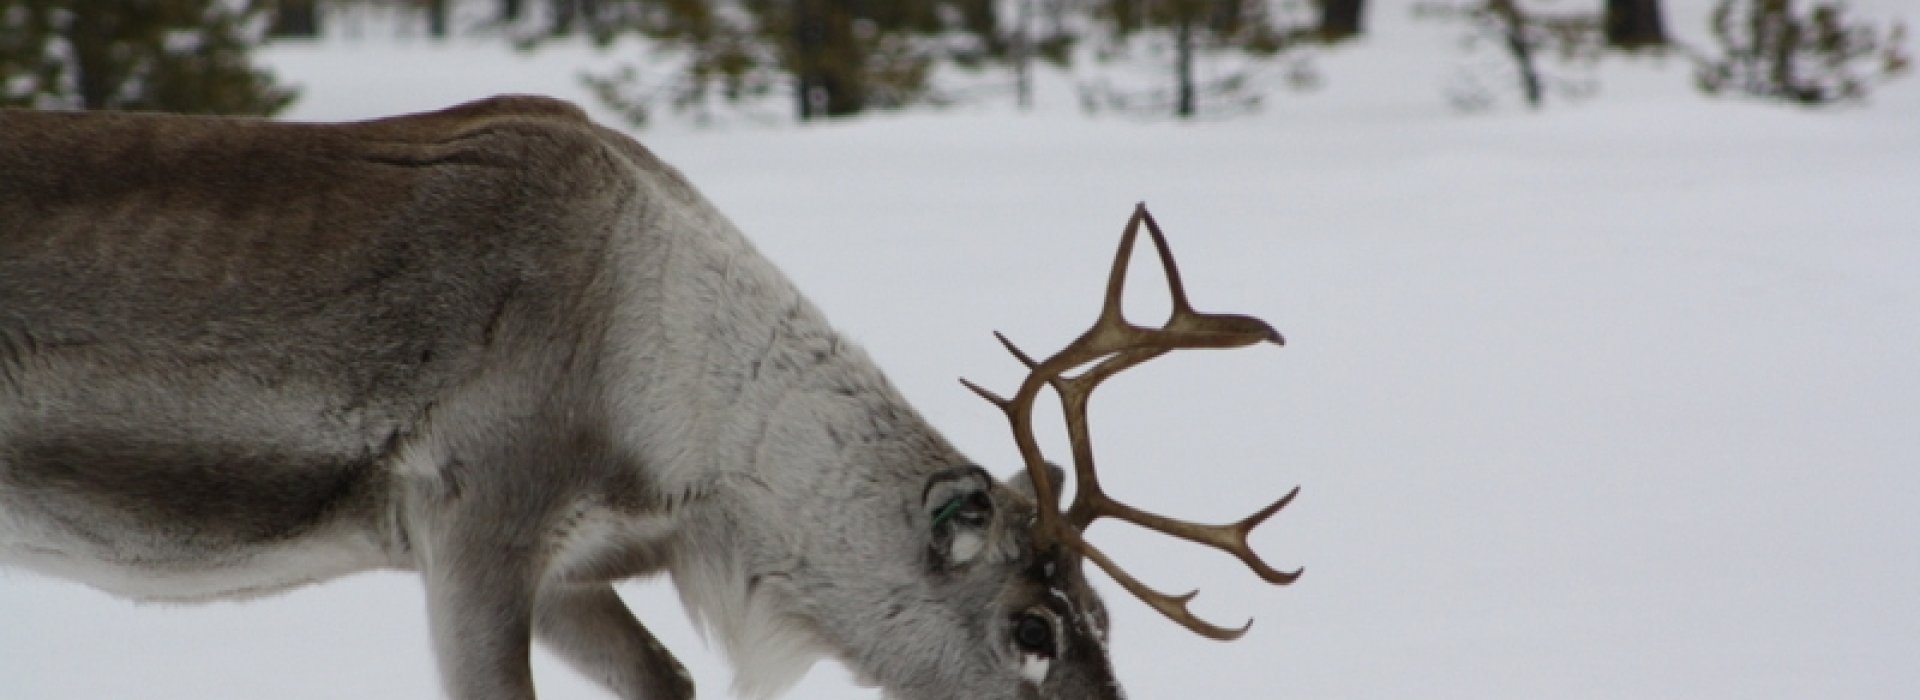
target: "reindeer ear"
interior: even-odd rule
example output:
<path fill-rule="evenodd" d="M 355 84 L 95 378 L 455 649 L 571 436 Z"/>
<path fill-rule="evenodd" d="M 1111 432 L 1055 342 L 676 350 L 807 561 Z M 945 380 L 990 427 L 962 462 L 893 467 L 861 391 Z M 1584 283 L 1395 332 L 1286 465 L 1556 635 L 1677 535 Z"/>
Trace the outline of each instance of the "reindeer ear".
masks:
<path fill-rule="evenodd" d="M 1024 497 L 1031 502 L 1037 500 L 1036 488 L 1031 478 L 1029 470 L 1023 469 L 1007 478 L 1007 486 Z M 1046 463 L 1049 481 L 1056 495 L 1060 494 L 1065 479 L 1064 470 L 1051 462 Z"/>
<path fill-rule="evenodd" d="M 986 548 L 988 532 L 994 509 L 992 490 L 995 485 L 991 475 L 978 467 L 964 467 L 941 471 L 931 476 L 923 490 L 921 514 L 927 524 L 929 550 L 936 568 L 947 569 L 962 567 L 978 558 Z"/>

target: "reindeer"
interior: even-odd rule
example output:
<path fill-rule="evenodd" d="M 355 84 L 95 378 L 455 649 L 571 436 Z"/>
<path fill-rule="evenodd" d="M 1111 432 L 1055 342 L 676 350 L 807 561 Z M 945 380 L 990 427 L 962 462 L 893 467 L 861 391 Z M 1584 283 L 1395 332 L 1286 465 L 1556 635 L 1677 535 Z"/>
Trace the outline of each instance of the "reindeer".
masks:
<path fill-rule="evenodd" d="M 1026 470 L 1002 482 L 956 451 L 685 178 L 640 145 L 560 101 L 506 96 L 429 113 L 334 126 L 155 115 L 0 112 L 0 561 L 140 600 L 195 601 L 263 596 L 365 569 L 417 570 L 423 579 L 433 644 L 446 693 L 461 700 L 532 699 L 528 650 L 535 638 L 622 699 L 677 700 L 694 696 L 689 675 L 620 601 L 610 582 L 668 573 L 694 619 L 718 639 L 738 670 L 735 692 L 756 698 L 778 694 L 817 658 L 835 658 L 900 700 L 1123 697 L 1106 653 L 1108 615 L 1079 565 L 1087 557 L 1160 612 L 1205 636 L 1230 640 L 1246 630 L 1215 627 L 1129 576 L 1079 535 L 1092 518 L 1111 516 L 1237 554 L 1266 580 L 1284 585 L 1299 574 L 1270 569 L 1247 546 L 1246 533 L 1292 499 L 1293 493 L 1235 525 L 1202 528 L 1112 502 L 1097 485 L 1085 417 L 1087 395 L 1104 378 L 1174 349 L 1282 341 L 1263 321 L 1193 312 L 1159 228 L 1141 207 L 1127 225 L 1098 324 L 1059 354 L 1037 362 L 1007 344 L 1032 372 L 1010 399 L 969 384 L 1007 413 Z M 1161 328 L 1134 327 L 1119 315 L 1125 263 L 1143 221 L 1160 253 L 1175 299 L 1173 318 Z M 1065 400 L 1078 491 L 1061 511 L 1063 475 L 1043 458 L 1031 428 L 1033 401 L 1049 386 Z"/>

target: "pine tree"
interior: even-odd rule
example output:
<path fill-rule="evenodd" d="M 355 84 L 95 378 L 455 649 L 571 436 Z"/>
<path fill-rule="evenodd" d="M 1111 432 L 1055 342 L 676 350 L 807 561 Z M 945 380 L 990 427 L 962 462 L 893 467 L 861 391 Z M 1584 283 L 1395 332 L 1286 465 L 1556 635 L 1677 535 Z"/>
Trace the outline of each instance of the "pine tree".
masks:
<path fill-rule="evenodd" d="M 0 17 L 10 30 L 0 37 L 0 104 L 41 108 L 141 110 L 215 114 L 270 115 L 286 107 L 295 97 L 294 91 L 276 86 L 270 73 L 251 67 L 248 56 L 264 31 L 263 5 L 212 0 L 134 0 L 112 3 L 83 0 L 0 0 Z"/>
<path fill-rule="evenodd" d="M 1458 109 L 1483 110 L 1499 102 L 1499 96 L 1515 88 L 1529 108 L 1540 108 L 1550 96 L 1572 100 L 1587 96 L 1598 88 L 1590 70 L 1602 53 L 1603 30 L 1601 16 L 1584 12 L 1553 13 L 1541 9 L 1542 4 L 1515 0 L 1441 1 L 1420 4 L 1415 11 L 1422 17 L 1460 23 L 1468 29 L 1462 43 L 1466 58 L 1456 70 L 1445 92 Z M 1489 45 L 1498 48 L 1497 57 L 1486 57 L 1481 50 Z"/>

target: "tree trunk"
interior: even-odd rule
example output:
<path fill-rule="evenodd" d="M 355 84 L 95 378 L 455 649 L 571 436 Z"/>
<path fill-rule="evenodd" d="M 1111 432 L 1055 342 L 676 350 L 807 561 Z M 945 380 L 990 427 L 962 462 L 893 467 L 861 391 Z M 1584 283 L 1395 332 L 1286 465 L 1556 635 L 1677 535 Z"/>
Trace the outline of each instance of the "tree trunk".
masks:
<path fill-rule="evenodd" d="M 1531 45 L 1517 31 L 1507 35 L 1508 47 L 1516 62 L 1521 78 L 1523 94 L 1530 108 L 1539 108 L 1543 100 L 1543 88 L 1541 79 L 1535 64 Z"/>
<path fill-rule="evenodd" d="M 798 117 L 800 121 L 809 121 L 825 110 L 824 72 L 818 64 L 818 57 L 825 42 L 825 22 L 817 0 L 796 0 L 793 4 L 789 66 L 795 78 Z"/>
<path fill-rule="evenodd" d="M 1011 50 L 1016 80 L 1016 94 L 1017 106 L 1022 110 L 1029 110 L 1032 106 L 1031 64 L 1032 56 L 1031 34 L 1033 17 L 1033 3 L 1037 0 L 1018 0 Z"/>
<path fill-rule="evenodd" d="M 1522 90 L 1529 107 L 1537 109 L 1542 104 L 1544 88 L 1534 58 L 1534 46 L 1527 34 L 1528 17 L 1510 0 L 1492 0 L 1488 7 L 1500 23 L 1505 46 L 1513 59 L 1520 77 Z"/>
<path fill-rule="evenodd" d="M 1336 41 L 1353 37 L 1361 33 L 1364 0 L 1319 0 L 1321 13 L 1318 31 L 1321 38 L 1327 41 Z"/>
<path fill-rule="evenodd" d="M 1764 91 L 1799 101 L 1811 103 L 1818 100 L 1807 99 L 1807 93 L 1798 89 L 1799 81 L 1796 76 L 1796 61 L 1802 28 L 1793 18 L 1792 0 L 1756 0 L 1752 9 L 1754 45 L 1768 65 L 1770 89 Z"/>
<path fill-rule="evenodd" d="M 503 22 L 511 22 L 518 21 L 522 16 L 524 11 L 523 0 L 499 0 L 499 20 Z"/>
<path fill-rule="evenodd" d="M 1190 16 L 1181 15 L 1176 28 L 1176 57 L 1177 93 L 1176 116 L 1183 118 L 1192 118 L 1197 110 L 1196 104 L 1194 69 L 1193 20 Z"/>
<path fill-rule="evenodd" d="M 430 35 L 435 38 L 446 38 L 448 34 L 449 14 L 448 0 L 426 0 L 426 9 Z"/>
<path fill-rule="evenodd" d="M 1658 0 L 1606 0 L 1604 23 L 1606 43 L 1612 47 L 1630 49 L 1664 45 L 1666 41 Z"/>

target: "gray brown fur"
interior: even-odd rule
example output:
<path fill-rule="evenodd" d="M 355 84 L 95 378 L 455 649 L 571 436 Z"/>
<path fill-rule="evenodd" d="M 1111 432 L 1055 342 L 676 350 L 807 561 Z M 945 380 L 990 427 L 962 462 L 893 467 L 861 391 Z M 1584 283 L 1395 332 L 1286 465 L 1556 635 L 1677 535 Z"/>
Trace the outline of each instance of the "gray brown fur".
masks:
<path fill-rule="evenodd" d="M 1120 697 L 1105 655 L 1106 615 L 1070 557 L 1038 561 L 1024 544 L 1031 484 L 993 482 L 957 452 L 679 174 L 636 143 L 553 100 L 509 96 L 426 114 L 349 124 L 315 125 L 168 116 L 0 111 L 0 561 L 146 600 L 209 600 L 268 594 L 354 571 L 384 568 L 422 572 L 437 656 L 449 695 L 463 700 L 532 698 L 527 646 L 537 637 L 621 698 L 692 698 L 686 673 L 613 594 L 612 580 L 665 573 L 737 663 L 740 694 L 776 695 L 817 657 L 835 658 L 902 700 Z M 1038 666 L 1009 639 L 1022 615 L 1043 615 L 1056 624 L 1053 660 Z M 934 519 L 956 497 L 969 504 L 960 518 Z"/>

